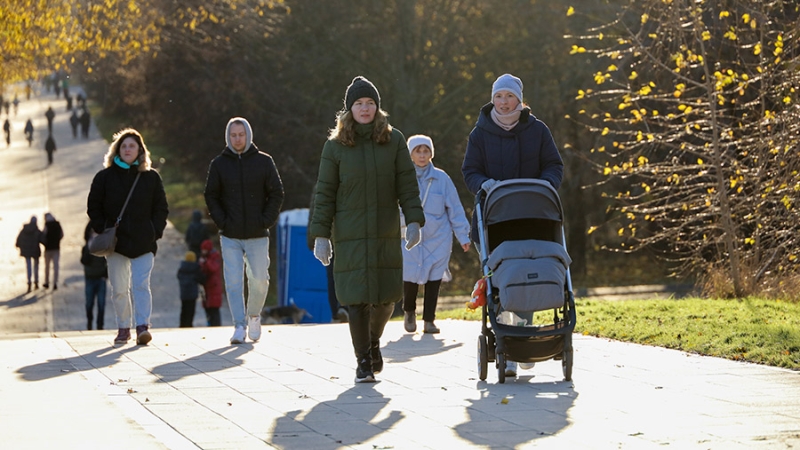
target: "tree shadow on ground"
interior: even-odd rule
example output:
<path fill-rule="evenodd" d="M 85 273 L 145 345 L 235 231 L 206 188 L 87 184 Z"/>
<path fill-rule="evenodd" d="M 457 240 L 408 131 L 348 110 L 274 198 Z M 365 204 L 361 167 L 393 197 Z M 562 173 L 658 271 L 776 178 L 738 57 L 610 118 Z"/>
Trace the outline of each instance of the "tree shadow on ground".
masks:
<path fill-rule="evenodd" d="M 374 388 L 375 384 L 359 384 L 343 392 L 335 399 L 318 403 L 306 413 L 302 410 L 291 411 L 276 420 L 270 442 L 282 448 L 298 448 L 300 444 L 313 446 L 317 448 L 334 448 L 356 446 L 372 439 L 388 430 L 405 417 L 404 413 L 399 410 L 385 410 L 391 401 Z M 311 443 L 308 437 L 320 439 Z"/>

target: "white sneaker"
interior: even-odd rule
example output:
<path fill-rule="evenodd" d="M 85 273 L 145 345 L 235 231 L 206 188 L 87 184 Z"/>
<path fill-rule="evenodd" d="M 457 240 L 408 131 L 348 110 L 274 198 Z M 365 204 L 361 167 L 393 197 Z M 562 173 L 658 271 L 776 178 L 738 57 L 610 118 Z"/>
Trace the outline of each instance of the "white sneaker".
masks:
<path fill-rule="evenodd" d="M 242 344 L 245 342 L 246 336 L 245 328 L 238 325 L 235 329 L 234 333 L 230 340 L 231 345 L 232 344 Z"/>
<path fill-rule="evenodd" d="M 511 361 L 507 361 L 506 364 L 505 375 L 511 377 L 516 377 L 517 373 L 517 362 Z"/>
<path fill-rule="evenodd" d="M 518 365 L 520 370 L 529 370 L 534 368 L 535 364 L 536 363 L 519 363 Z"/>
<path fill-rule="evenodd" d="M 250 340 L 254 341 L 258 341 L 261 336 L 261 320 L 260 316 L 249 316 L 248 319 L 248 336 Z"/>

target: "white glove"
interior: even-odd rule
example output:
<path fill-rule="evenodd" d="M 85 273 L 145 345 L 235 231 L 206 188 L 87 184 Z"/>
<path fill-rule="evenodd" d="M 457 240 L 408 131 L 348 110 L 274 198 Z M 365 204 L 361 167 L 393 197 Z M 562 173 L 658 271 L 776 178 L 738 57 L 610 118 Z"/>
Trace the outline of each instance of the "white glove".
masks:
<path fill-rule="evenodd" d="M 498 181 L 494 179 L 489 178 L 482 183 L 481 188 L 484 192 L 488 192 Z"/>
<path fill-rule="evenodd" d="M 328 238 L 320 237 L 315 238 L 314 251 L 314 255 L 324 266 L 328 266 L 332 257 L 332 249 L 330 240 Z"/>
<path fill-rule="evenodd" d="M 420 241 L 421 236 L 419 223 L 413 222 L 407 225 L 406 230 L 405 237 L 407 241 L 405 247 L 408 250 L 410 250 L 417 245 Z"/>

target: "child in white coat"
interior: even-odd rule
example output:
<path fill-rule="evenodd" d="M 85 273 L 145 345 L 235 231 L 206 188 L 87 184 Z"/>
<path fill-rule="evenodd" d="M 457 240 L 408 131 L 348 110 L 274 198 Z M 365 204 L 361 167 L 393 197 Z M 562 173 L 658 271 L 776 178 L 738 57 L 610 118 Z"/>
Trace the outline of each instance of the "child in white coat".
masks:
<path fill-rule="evenodd" d="M 426 220 L 423 228 L 420 244 L 410 250 L 403 248 L 404 312 L 404 326 L 406 331 L 412 333 L 416 331 L 416 301 L 419 285 L 425 285 L 423 313 L 424 333 L 436 333 L 440 331 L 434 323 L 441 281 L 450 281 L 451 277 L 448 267 L 452 248 L 452 235 L 454 235 L 465 252 L 470 248 L 469 230 L 470 226 L 453 182 L 444 171 L 435 167 L 431 161 L 434 155 L 434 146 L 431 138 L 424 135 L 414 135 L 409 138 L 407 143 L 411 158 L 415 165 L 421 200 Z"/>

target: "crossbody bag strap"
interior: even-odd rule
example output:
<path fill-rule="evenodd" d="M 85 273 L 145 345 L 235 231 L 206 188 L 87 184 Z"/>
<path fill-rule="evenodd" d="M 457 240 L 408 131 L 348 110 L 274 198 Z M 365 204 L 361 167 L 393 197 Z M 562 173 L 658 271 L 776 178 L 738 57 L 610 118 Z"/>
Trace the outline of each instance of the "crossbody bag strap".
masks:
<path fill-rule="evenodd" d="M 428 196 L 432 182 L 433 182 L 433 178 L 430 178 L 428 182 L 426 190 L 424 196 L 422 200 L 421 206 L 424 210 L 424 206 L 428 197 Z"/>
<path fill-rule="evenodd" d="M 123 214 L 132 195 L 132 193 L 138 181 L 141 174 L 141 172 L 138 172 L 134 182 L 129 192 L 125 202 L 116 221 L 114 226 L 117 228 L 121 220 Z"/>

